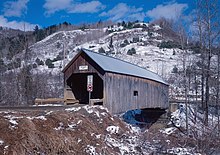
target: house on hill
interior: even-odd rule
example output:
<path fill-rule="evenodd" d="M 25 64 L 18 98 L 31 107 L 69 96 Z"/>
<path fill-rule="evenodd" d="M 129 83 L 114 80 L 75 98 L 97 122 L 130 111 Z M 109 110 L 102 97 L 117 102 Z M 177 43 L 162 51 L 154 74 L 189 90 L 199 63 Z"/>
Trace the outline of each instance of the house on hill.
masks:
<path fill-rule="evenodd" d="M 63 70 L 64 75 L 65 91 L 64 89 L 65 94 L 71 94 L 73 98 L 84 104 L 89 104 L 89 97 L 92 101 L 96 101 L 100 104 L 107 108 L 112 114 L 116 114 L 128 111 L 128 110 L 150 108 L 155 108 L 168 109 L 168 85 L 161 77 L 154 73 L 145 69 L 127 62 L 111 57 L 97 53 L 91 51 L 86 49 L 82 49 L 66 66 Z"/>

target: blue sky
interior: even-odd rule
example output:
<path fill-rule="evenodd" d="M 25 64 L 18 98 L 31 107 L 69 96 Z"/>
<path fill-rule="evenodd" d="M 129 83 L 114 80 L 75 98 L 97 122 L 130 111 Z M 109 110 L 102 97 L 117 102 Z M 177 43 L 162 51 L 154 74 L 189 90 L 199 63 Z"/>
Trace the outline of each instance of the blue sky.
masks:
<path fill-rule="evenodd" d="M 114 22 L 123 21 L 133 21 L 137 20 L 144 21 L 149 21 L 157 19 L 163 17 L 174 20 L 183 15 L 186 16 L 190 14 L 194 7 L 193 1 L 183 0 L 91 0 L 36 0 L 0 0 L 0 7 L 1 8 L 0 15 L 0 26 L 8 27 L 18 29 L 23 29 L 25 22 L 26 30 L 33 30 L 36 24 L 42 27 L 46 27 L 55 24 L 63 23 L 65 21 L 69 22 L 73 24 L 89 23 L 96 22 L 100 20 L 104 21 L 106 20 L 110 20 Z"/>

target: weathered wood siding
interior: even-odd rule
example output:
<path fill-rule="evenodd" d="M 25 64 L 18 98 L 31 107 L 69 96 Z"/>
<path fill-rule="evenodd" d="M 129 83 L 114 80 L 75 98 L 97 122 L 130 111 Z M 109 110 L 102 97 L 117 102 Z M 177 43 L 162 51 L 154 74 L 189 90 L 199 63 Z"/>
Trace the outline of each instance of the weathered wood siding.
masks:
<path fill-rule="evenodd" d="M 168 108 L 168 86 L 154 81 L 141 78 L 113 73 L 105 73 L 104 78 L 104 102 L 111 113 L 115 114 L 123 112 L 134 109 L 149 108 L 164 108 L 164 109 Z M 134 96 L 134 91 L 138 91 L 138 96 Z"/>
<path fill-rule="evenodd" d="M 72 74 L 84 73 L 83 78 L 89 74 L 97 75 L 101 78 L 98 83 L 101 83 L 103 79 L 103 89 L 99 93 L 103 91 L 103 106 L 107 107 L 112 114 L 115 114 L 128 111 L 133 109 L 152 108 L 164 108 L 164 109 L 168 108 L 168 86 L 164 84 L 155 81 L 129 75 L 127 75 L 105 71 L 93 60 L 85 54 L 86 53 L 81 52 L 68 64 L 64 71 L 64 81 L 66 87 L 68 79 L 69 79 L 70 84 L 74 78 L 70 76 L 74 75 Z M 88 66 L 88 70 L 79 70 L 79 66 Z M 82 93 L 87 93 L 85 88 L 81 88 Z M 134 96 L 134 91 L 138 91 L 138 96 Z M 86 81 L 84 78 L 83 86 Z M 80 76 L 78 79 L 82 81 Z M 81 85 L 77 87 L 81 87 Z M 94 88 L 96 87 L 94 84 Z M 99 89 L 101 88 L 96 88 Z"/>
<path fill-rule="evenodd" d="M 104 71 L 91 59 L 83 53 L 81 53 L 72 63 L 65 71 L 64 74 L 64 80 L 66 81 L 72 74 L 77 73 L 97 73 L 100 77 L 100 78 L 104 77 L 101 75 L 104 74 Z M 88 66 L 88 70 L 79 70 L 79 66 Z"/>
<path fill-rule="evenodd" d="M 88 98 L 87 85 L 87 75 L 94 75 L 93 78 L 93 84 L 97 86 L 93 86 L 93 90 L 92 95 L 91 97 L 95 97 L 101 98 L 99 97 L 103 96 L 103 88 L 99 88 L 104 86 L 103 85 L 102 83 L 103 74 L 104 76 L 104 72 L 93 60 L 83 53 L 80 53 L 82 54 L 78 54 L 68 65 L 68 68 L 65 69 L 64 74 L 64 92 L 67 92 L 67 90 L 70 86 L 74 97 L 74 99 L 80 100 L 78 101 L 83 102 L 87 102 Z M 84 70 L 80 70 L 79 67 L 80 66 L 88 66 L 88 69 Z M 102 81 L 98 81 L 99 85 L 96 84 L 98 79 Z M 76 79 L 78 80 L 80 81 L 76 81 Z"/>

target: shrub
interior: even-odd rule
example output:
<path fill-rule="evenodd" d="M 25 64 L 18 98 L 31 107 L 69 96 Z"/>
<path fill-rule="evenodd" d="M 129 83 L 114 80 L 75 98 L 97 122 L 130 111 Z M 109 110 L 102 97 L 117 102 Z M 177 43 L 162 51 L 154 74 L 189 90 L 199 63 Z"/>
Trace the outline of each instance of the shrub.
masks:
<path fill-rule="evenodd" d="M 6 70 L 6 66 L 3 59 L 0 58 L 0 72 L 5 72 Z"/>
<path fill-rule="evenodd" d="M 172 71 L 172 73 L 178 73 L 178 69 L 175 65 Z"/>
<path fill-rule="evenodd" d="M 133 43 L 135 43 L 139 42 L 139 37 L 135 37 L 134 39 L 133 37 Z"/>
<path fill-rule="evenodd" d="M 34 61 L 38 64 L 36 65 L 44 65 L 44 62 L 38 58 Z"/>
<path fill-rule="evenodd" d="M 54 68 L 54 65 L 52 61 L 53 60 L 47 59 L 45 63 L 48 67 L 49 68 Z"/>
<path fill-rule="evenodd" d="M 56 56 L 57 57 L 53 59 L 52 62 L 57 62 L 55 61 L 63 60 L 63 53 L 61 52 Z"/>
<path fill-rule="evenodd" d="M 105 53 L 105 51 L 102 47 L 100 48 L 99 48 L 98 52 L 101 53 Z"/>
<path fill-rule="evenodd" d="M 136 51 L 133 47 L 131 50 L 130 48 L 127 52 L 128 55 L 131 55 L 136 54 Z"/>
<path fill-rule="evenodd" d="M 157 46 L 161 49 L 162 48 L 166 48 L 170 49 L 173 48 L 177 48 L 181 49 L 180 43 L 179 45 L 177 42 L 171 41 L 164 41 L 162 42 Z"/>
<path fill-rule="evenodd" d="M 35 62 L 32 67 L 35 68 L 37 68 L 37 64 Z"/>
<path fill-rule="evenodd" d="M 59 42 L 57 42 L 56 47 L 59 49 L 60 48 L 62 44 Z"/>
<path fill-rule="evenodd" d="M 129 43 L 127 39 L 126 38 L 122 44 L 120 44 L 120 47 L 124 47 L 128 45 L 129 45 Z"/>

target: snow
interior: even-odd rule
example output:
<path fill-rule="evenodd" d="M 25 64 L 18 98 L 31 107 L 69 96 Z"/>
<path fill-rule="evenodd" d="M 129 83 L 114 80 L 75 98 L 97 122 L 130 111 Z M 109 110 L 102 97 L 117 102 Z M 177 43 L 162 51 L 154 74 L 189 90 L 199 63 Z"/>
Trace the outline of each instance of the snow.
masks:
<path fill-rule="evenodd" d="M 11 125 L 10 128 L 12 129 L 13 128 L 17 128 L 15 127 L 19 124 L 18 123 L 15 119 L 24 118 L 21 116 L 22 117 L 17 117 L 10 115 L 5 115 L 7 116 L 3 116 L 8 119 Z"/>
<path fill-rule="evenodd" d="M 128 147 L 126 146 L 122 146 L 121 145 L 120 150 L 121 155 L 128 154 L 130 151 Z"/>
<path fill-rule="evenodd" d="M 86 110 L 89 114 L 94 113 L 96 116 L 100 118 L 100 112 L 95 108 L 99 108 L 99 106 L 91 106 L 88 105 L 81 107 Z"/>
<path fill-rule="evenodd" d="M 172 134 L 175 130 L 176 132 L 176 128 L 174 127 L 168 127 L 170 128 L 166 128 L 162 130 L 159 131 L 161 132 L 168 135 Z"/>
<path fill-rule="evenodd" d="M 120 152 L 121 155 L 128 154 L 136 154 L 135 146 L 135 142 L 137 140 L 133 137 L 130 137 L 130 139 L 126 139 L 126 141 L 120 141 L 117 139 L 112 138 L 111 135 L 106 135 L 105 138 L 106 144 L 110 147 L 118 148 Z"/>
<path fill-rule="evenodd" d="M 107 108 L 103 106 L 99 106 L 99 109 L 106 110 L 104 111 L 108 112 L 108 109 Z"/>
<path fill-rule="evenodd" d="M 71 123 L 73 124 L 68 124 L 68 126 L 67 130 L 70 129 L 70 130 L 76 128 L 77 126 L 77 124 Z"/>
<path fill-rule="evenodd" d="M 183 148 L 179 147 L 175 148 L 173 148 L 168 150 L 167 152 L 171 154 L 180 155 L 202 155 L 199 153 L 190 153 L 192 149 Z"/>
<path fill-rule="evenodd" d="M 96 150 L 94 146 L 88 145 L 87 146 L 85 149 L 87 154 L 88 152 L 88 155 L 98 155 L 96 152 Z"/>
<path fill-rule="evenodd" d="M 26 117 L 31 120 L 36 119 L 47 120 L 45 116 L 37 116 L 33 117 Z"/>
<path fill-rule="evenodd" d="M 9 122 L 14 125 L 18 125 L 19 124 L 15 121 L 17 120 L 10 119 Z"/>
<path fill-rule="evenodd" d="M 99 135 L 96 135 L 96 139 L 100 139 L 101 138 L 101 134 L 97 134 Z"/>
<path fill-rule="evenodd" d="M 105 129 L 111 134 L 117 134 L 119 131 L 119 127 L 117 126 L 109 126 Z"/>
<path fill-rule="evenodd" d="M 45 115 L 49 115 L 53 113 L 53 111 L 50 111 L 45 114 Z"/>
<path fill-rule="evenodd" d="M 0 146 L 3 145 L 4 141 L 0 139 Z"/>
<path fill-rule="evenodd" d="M 43 106 L 41 107 L 48 106 L 56 106 L 54 107 L 60 106 L 64 106 L 60 104 L 40 104 L 38 105 L 32 105 L 35 106 Z"/>
<path fill-rule="evenodd" d="M 83 53 L 84 52 L 100 66 L 104 71 L 118 73 L 130 75 L 136 76 L 149 79 L 162 83 L 167 84 L 161 77 L 154 73 L 145 69 L 130 63 L 111 57 L 96 53 L 86 49 L 82 49 Z"/>
<path fill-rule="evenodd" d="M 162 28 L 158 25 L 155 25 L 153 26 L 156 31 L 161 29 Z"/>
<path fill-rule="evenodd" d="M 77 143 L 79 143 L 83 140 L 81 139 L 79 139 L 78 138 Z"/>
<path fill-rule="evenodd" d="M 87 105 L 82 107 L 90 114 L 94 112 L 94 108 L 91 106 L 89 106 Z"/>
<path fill-rule="evenodd" d="M 141 129 L 139 127 L 130 125 L 129 126 L 131 130 L 131 133 L 136 133 L 137 134 L 141 132 Z"/>
<path fill-rule="evenodd" d="M 104 112 L 99 113 L 104 116 L 107 116 L 107 114 L 108 113 Z"/>
<path fill-rule="evenodd" d="M 80 110 L 82 108 L 80 107 L 74 107 L 65 109 L 67 111 L 74 111 L 75 112 Z"/>
<path fill-rule="evenodd" d="M 64 124 L 61 122 L 60 122 L 58 127 L 53 129 L 57 130 L 63 130 L 64 128 Z"/>
<path fill-rule="evenodd" d="M 67 130 L 71 130 L 76 128 L 78 125 L 82 123 L 82 120 L 79 120 L 77 123 L 73 122 L 70 124 L 68 124 L 68 126 Z M 63 124 L 60 125 L 63 126 Z"/>
<path fill-rule="evenodd" d="M 79 120 L 77 123 L 77 125 L 81 124 L 82 122 L 82 120 Z"/>

